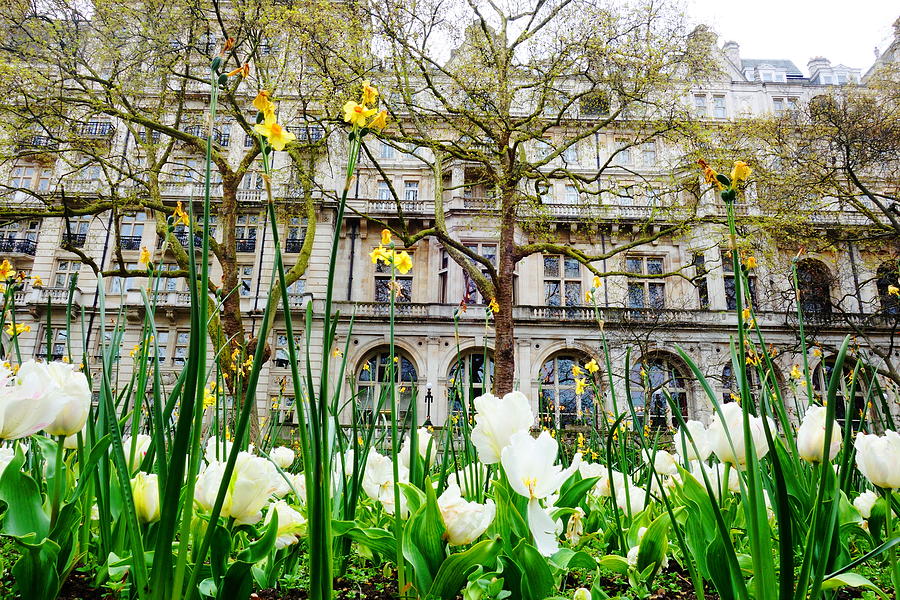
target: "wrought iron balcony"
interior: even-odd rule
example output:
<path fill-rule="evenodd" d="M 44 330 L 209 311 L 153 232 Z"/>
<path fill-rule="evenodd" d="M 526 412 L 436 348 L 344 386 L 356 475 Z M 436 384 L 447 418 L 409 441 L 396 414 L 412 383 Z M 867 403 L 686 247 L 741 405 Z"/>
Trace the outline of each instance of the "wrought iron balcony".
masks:
<path fill-rule="evenodd" d="M 255 252 L 256 246 L 256 238 L 245 238 L 243 239 L 236 239 L 236 248 L 237 252 L 241 252 L 246 253 Z"/>
<path fill-rule="evenodd" d="M 120 247 L 124 250 L 139 250 L 142 238 L 139 236 L 120 236 Z"/>
<path fill-rule="evenodd" d="M 63 244 L 67 244 L 71 246 L 76 248 L 80 248 L 84 246 L 86 241 L 86 233 L 70 233 L 64 232 L 62 239 Z"/>
<path fill-rule="evenodd" d="M 81 128 L 81 135 L 88 138 L 107 138 L 111 137 L 115 130 L 115 129 L 111 123 L 99 121 L 90 121 L 83 124 Z"/>
<path fill-rule="evenodd" d="M 37 244 L 36 240 L 25 238 L 0 238 L 0 253 L 15 254 L 23 254 L 33 256 L 36 254 Z"/>
<path fill-rule="evenodd" d="M 284 248 L 285 253 L 298 253 L 301 251 L 304 239 L 294 238 L 285 239 Z"/>

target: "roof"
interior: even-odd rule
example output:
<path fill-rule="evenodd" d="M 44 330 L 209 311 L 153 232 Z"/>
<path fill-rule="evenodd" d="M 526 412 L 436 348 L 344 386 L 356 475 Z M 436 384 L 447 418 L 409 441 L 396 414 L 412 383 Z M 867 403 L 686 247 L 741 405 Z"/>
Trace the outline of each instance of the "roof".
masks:
<path fill-rule="evenodd" d="M 786 70 L 788 75 L 803 76 L 802 72 L 792 61 L 783 59 L 741 59 L 741 69 L 743 70 L 756 68 L 763 65 L 769 65 L 776 68 Z"/>

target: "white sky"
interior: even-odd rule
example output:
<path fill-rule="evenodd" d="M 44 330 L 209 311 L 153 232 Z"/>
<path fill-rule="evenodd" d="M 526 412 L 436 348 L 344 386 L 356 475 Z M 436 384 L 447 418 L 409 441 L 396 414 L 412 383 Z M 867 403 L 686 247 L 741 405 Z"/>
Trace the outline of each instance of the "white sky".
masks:
<path fill-rule="evenodd" d="M 893 36 L 892 22 L 900 16 L 900 2 L 893 0 L 761 0 L 738 2 L 723 0 L 686 0 L 688 14 L 693 21 L 706 23 L 719 34 L 719 45 L 728 40 L 739 42 L 742 59 L 790 59 L 808 76 L 807 61 L 814 56 L 824 56 L 834 64 L 843 64 L 866 71 L 875 60 L 874 49 L 876 45 L 883 53 Z"/>

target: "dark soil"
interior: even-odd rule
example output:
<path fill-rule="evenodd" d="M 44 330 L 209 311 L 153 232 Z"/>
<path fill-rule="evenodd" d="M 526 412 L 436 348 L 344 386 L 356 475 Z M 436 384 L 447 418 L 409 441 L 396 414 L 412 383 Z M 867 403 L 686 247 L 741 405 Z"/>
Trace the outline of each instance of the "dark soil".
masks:
<path fill-rule="evenodd" d="M 71 573 L 65 582 L 59 595 L 57 600 L 110 600 L 116 597 L 110 590 L 102 589 L 97 589 L 94 584 L 93 577 L 76 571 Z"/>
<path fill-rule="evenodd" d="M 372 577 L 366 581 L 335 581 L 335 599 L 340 600 L 396 600 L 398 592 L 395 578 L 387 578 L 380 572 L 373 570 Z M 270 589 L 259 590 L 251 596 L 251 600 L 306 600 L 308 596 L 306 590 L 295 589 L 291 590 Z"/>

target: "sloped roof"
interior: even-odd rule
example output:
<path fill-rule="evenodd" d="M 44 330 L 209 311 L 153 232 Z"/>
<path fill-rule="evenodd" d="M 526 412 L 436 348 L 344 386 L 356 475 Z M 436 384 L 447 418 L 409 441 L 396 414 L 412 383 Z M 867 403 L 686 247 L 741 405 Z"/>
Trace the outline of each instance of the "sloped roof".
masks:
<path fill-rule="evenodd" d="M 802 72 L 792 61 L 783 59 L 741 59 L 741 66 L 742 70 L 753 69 L 763 65 L 768 65 L 780 69 L 785 69 L 789 75 L 803 76 Z"/>

